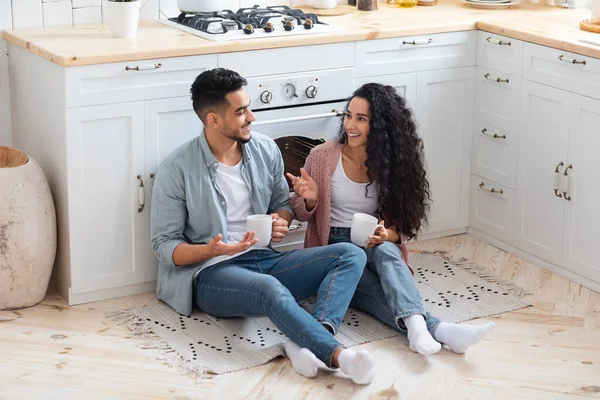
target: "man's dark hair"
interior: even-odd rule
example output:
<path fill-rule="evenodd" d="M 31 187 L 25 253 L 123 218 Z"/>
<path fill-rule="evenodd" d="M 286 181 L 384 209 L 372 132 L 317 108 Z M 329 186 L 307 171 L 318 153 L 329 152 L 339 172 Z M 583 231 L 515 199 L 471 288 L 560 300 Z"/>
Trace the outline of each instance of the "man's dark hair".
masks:
<path fill-rule="evenodd" d="M 204 124 L 206 115 L 210 109 L 229 107 L 229 103 L 226 98 L 226 94 L 237 91 L 247 84 L 247 80 L 234 71 L 222 68 L 215 68 L 204 72 L 198 75 L 191 87 L 191 96 L 194 110 Z"/>

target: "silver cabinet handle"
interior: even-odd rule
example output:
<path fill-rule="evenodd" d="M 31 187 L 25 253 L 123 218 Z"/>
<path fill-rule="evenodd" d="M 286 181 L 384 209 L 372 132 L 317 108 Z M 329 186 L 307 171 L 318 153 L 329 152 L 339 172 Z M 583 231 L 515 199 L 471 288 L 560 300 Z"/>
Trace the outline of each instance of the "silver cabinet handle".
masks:
<path fill-rule="evenodd" d="M 503 134 L 501 135 L 491 132 L 488 131 L 487 128 L 485 128 L 481 131 L 483 135 L 496 139 L 506 139 L 506 135 Z"/>
<path fill-rule="evenodd" d="M 579 61 L 573 58 L 567 57 L 566 57 L 563 55 L 558 56 L 559 60 L 568 63 L 575 64 L 579 64 L 586 65 L 586 61 L 585 60 L 581 61 Z"/>
<path fill-rule="evenodd" d="M 482 182 L 478 185 L 480 189 L 485 190 L 491 193 L 503 194 L 503 189 L 499 189 L 491 188 L 486 187 L 484 183 Z"/>
<path fill-rule="evenodd" d="M 134 71 L 151 70 L 158 69 L 162 67 L 162 64 L 160 63 L 156 64 L 150 65 L 145 65 L 133 67 L 126 66 L 125 69 L 128 71 Z"/>
<path fill-rule="evenodd" d="M 568 201 L 571 201 L 571 197 L 567 195 L 567 194 L 569 187 L 569 178 L 568 171 L 573 168 L 571 164 L 569 164 L 566 168 L 563 175 L 563 183 L 562 181 L 564 199 Z"/>
<path fill-rule="evenodd" d="M 432 43 L 433 39 L 429 38 L 431 39 L 421 40 L 405 41 L 401 42 L 405 45 L 407 44 L 414 45 L 421 45 L 428 44 Z"/>
<path fill-rule="evenodd" d="M 485 40 L 488 42 L 492 44 L 500 45 L 500 46 L 504 45 L 511 46 L 511 42 L 509 41 L 504 41 L 490 37 L 489 37 Z"/>
<path fill-rule="evenodd" d="M 506 79 L 496 78 L 492 77 L 490 73 L 486 73 L 484 76 L 486 80 L 494 81 L 500 83 L 509 83 L 509 79 L 507 77 Z"/>
<path fill-rule="evenodd" d="M 138 196 L 139 206 L 137 210 L 138 213 L 141 213 L 143 211 L 145 203 L 145 195 L 143 179 L 142 179 L 141 175 L 137 175 L 137 178 L 140 182 L 138 188 Z"/>
<path fill-rule="evenodd" d="M 556 167 L 554 173 L 554 193 L 556 197 L 562 198 L 562 194 L 560 193 L 559 192 L 559 182 L 560 178 L 559 177 L 559 172 L 560 174 L 559 168 L 565 164 L 561 161 Z"/>

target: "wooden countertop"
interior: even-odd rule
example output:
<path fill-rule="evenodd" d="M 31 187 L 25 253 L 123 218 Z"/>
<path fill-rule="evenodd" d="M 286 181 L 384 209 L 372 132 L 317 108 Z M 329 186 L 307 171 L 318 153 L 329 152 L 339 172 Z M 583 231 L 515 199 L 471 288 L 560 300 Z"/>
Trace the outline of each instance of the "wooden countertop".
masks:
<path fill-rule="evenodd" d="M 123 39 L 111 38 L 107 25 L 99 24 L 3 30 L 2 38 L 61 66 L 74 66 L 169 57 L 207 54 L 363 40 L 479 29 L 596 58 L 600 58 L 600 47 L 578 41 L 582 38 L 592 38 L 600 42 L 600 35 L 579 30 L 579 21 L 589 18 L 590 10 L 573 10 L 539 4 L 522 3 L 515 7 L 501 10 L 486 10 L 473 8 L 456 0 L 439 0 L 438 6 L 428 7 L 398 8 L 394 4 L 380 3 L 378 11 L 368 12 L 355 11 L 342 16 L 320 17 L 323 21 L 343 28 L 341 32 L 225 42 L 210 41 L 178 30 L 150 20 L 140 21 L 136 39 Z"/>

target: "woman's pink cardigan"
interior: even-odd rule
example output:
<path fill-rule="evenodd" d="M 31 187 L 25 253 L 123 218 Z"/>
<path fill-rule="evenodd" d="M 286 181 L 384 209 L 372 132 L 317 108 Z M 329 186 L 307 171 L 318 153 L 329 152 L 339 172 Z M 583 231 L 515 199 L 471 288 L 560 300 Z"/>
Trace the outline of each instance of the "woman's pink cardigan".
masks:
<path fill-rule="evenodd" d="M 336 141 L 332 141 L 317 146 L 313 148 L 306 160 L 304 168 L 318 186 L 318 197 L 316 207 L 309 211 L 306 210 L 304 199 L 295 193 L 291 200 L 291 205 L 297 220 L 302 221 L 308 221 L 304 245 L 305 248 L 327 245 L 329 238 L 331 206 L 331 178 L 337 166 L 337 164 L 342 152 L 343 145 Z M 400 247 L 404 260 L 408 263 L 408 250 L 406 244 L 402 243 Z"/>

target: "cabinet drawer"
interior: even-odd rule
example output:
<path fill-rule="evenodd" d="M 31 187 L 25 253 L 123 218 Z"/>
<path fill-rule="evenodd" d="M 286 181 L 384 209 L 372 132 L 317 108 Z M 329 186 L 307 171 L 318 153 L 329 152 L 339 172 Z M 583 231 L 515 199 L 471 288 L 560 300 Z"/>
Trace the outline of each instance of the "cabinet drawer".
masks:
<path fill-rule="evenodd" d="M 475 128 L 472 153 L 471 168 L 473 173 L 513 189 L 515 188 L 518 153 L 518 137 L 514 133 L 502 130 L 483 123 L 476 123 Z"/>
<path fill-rule="evenodd" d="M 516 133 L 518 129 L 520 96 L 521 78 L 499 72 L 489 69 L 478 67 L 476 70 L 476 87 L 475 116 L 476 120 L 510 132 Z"/>
<path fill-rule="evenodd" d="M 483 31 L 479 31 L 477 37 L 477 65 L 487 68 L 503 72 L 512 75 L 520 77 L 522 69 L 523 47 L 523 42 L 515 39 Z"/>
<path fill-rule="evenodd" d="M 339 68 L 353 67 L 355 47 L 354 42 L 339 43 L 266 49 L 260 50 L 231 52 L 219 54 L 218 62 L 220 67 L 234 70 L 246 78 L 258 76 L 275 75 Z"/>
<path fill-rule="evenodd" d="M 526 43 L 524 47 L 523 70 L 523 77 L 526 79 L 587 96 L 600 99 L 600 60 L 586 56 L 538 45 Z"/>
<path fill-rule="evenodd" d="M 448 33 L 364 41 L 356 42 L 355 65 L 356 77 L 384 75 L 389 74 L 469 66 L 475 65 L 476 55 L 476 31 L 465 31 Z"/>
<path fill-rule="evenodd" d="M 481 178 L 475 175 L 471 175 L 471 185 L 469 225 L 470 226 L 484 233 L 510 244 L 513 242 L 513 229 L 515 206 L 515 192 L 512 190 L 496 183 Z"/>
<path fill-rule="evenodd" d="M 217 55 L 212 55 L 145 60 L 74 67 L 67 68 L 65 73 L 66 89 L 66 107 L 73 107 L 135 101 L 170 97 L 189 96 L 190 87 L 196 77 L 205 70 L 215 68 L 217 64 Z"/>

